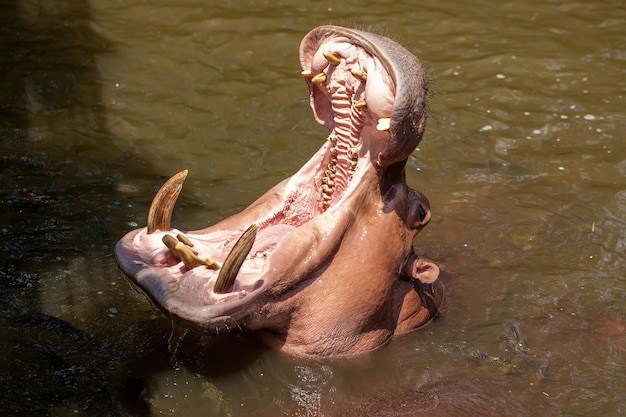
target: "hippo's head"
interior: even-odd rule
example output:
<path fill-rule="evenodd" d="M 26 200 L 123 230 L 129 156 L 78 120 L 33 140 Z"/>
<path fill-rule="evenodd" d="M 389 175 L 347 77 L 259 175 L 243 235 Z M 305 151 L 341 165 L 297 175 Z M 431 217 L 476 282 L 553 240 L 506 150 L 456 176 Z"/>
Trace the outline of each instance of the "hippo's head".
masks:
<path fill-rule="evenodd" d="M 206 229 L 184 232 L 169 227 L 172 210 L 187 174 L 186 170 L 174 176 L 160 189 L 150 208 L 147 227 L 130 232 L 116 245 L 116 256 L 121 269 L 152 298 L 161 309 L 184 326 L 211 333 L 240 328 L 259 332 L 271 345 L 296 354 L 320 356 L 357 354 L 373 349 L 397 335 L 423 325 L 435 315 L 443 299 L 437 280 L 439 269 L 433 264 L 414 255 L 412 239 L 430 220 L 429 202 L 420 192 L 410 189 L 405 182 L 405 162 L 420 140 L 424 131 L 427 84 L 425 72 L 417 59 L 397 43 L 376 34 L 326 25 L 307 33 L 300 46 L 301 69 L 310 90 L 311 104 L 317 120 L 331 131 L 323 146 L 296 174 L 275 186 L 244 210 Z"/>

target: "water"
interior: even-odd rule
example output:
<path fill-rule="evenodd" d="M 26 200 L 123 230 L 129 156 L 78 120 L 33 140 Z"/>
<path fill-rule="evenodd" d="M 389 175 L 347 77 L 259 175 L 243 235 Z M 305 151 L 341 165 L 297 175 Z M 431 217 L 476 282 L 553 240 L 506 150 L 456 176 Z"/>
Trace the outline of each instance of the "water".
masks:
<path fill-rule="evenodd" d="M 461 414 L 458 404 L 473 414 L 495 408 L 494 414 L 574 416 L 623 416 L 625 397 L 626 154 L 624 109 L 626 102 L 626 9 L 619 1 L 571 2 L 394 2 L 393 6 L 373 2 L 137 1 L 21 1 L 0 3 L 0 236 L 0 383 L 5 394 L 0 402 L 3 415 L 220 415 L 399 415 L 408 409 L 415 415 Z M 449 304 L 442 319 L 361 359 L 309 362 L 269 351 L 247 336 L 202 337 L 177 331 L 117 270 L 111 247 L 126 231 L 144 224 L 150 200 L 165 178 L 186 167 L 191 172 L 173 218 L 179 229 L 201 228 L 243 208 L 276 182 L 295 171 L 321 144 L 326 132 L 312 120 L 305 85 L 298 73 L 297 46 L 308 29 L 327 23 L 375 27 L 401 41 L 427 63 L 433 79 L 427 134 L 408 166 L 408 182 L 430 198 L 434 219 L 415 241 L 420 253 L 446 266 Z"/>

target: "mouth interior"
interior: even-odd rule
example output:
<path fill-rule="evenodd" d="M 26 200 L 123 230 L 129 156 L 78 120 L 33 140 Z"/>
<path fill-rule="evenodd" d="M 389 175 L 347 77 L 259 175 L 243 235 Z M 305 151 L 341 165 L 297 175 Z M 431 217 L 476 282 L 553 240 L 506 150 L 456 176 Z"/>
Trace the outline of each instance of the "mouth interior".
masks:
<path fill-rule="evenodd" d="M 215 291 L 217 286 L 223 286 L 218 277 L 237 241 L 249 224 L 242 224 L 239 230 L 200 231 L 183 234 L 169 227 L 169 217 L 166 226 L 148 228 L 148 235 L 137 235 L 136 239 L 141 239 L 141 248 L 147 246 L 151 264 L 167 270 L 169 274 L 177 279 L 179 288 L 187 294 L 194 293 L 201 304 L 214 304 L 245 296 L 262 288 L 267 283 L 259 278 L 268 267 L 273 252 L 286 237 L 316 217 L 325 216 L 332 222 L 332 209 L 342 203 L 350 189 L 367 171 L 372 169 L 378 152 L 389 138 L 390 115 L 394 99 L 394 83 L 383 62 L 368 50 L 343 37 L 334 37 L 314 45 L 303 45 L 302 72 L 311 90 L 311 103 L 317 120 L 331 130 L 326 143 L 287 183 L 282 202 L 270 212 L 256 220 L 256 237 L 248 252 L 236 256 L 244 257 L 232 280 L 225 291 Z"/>

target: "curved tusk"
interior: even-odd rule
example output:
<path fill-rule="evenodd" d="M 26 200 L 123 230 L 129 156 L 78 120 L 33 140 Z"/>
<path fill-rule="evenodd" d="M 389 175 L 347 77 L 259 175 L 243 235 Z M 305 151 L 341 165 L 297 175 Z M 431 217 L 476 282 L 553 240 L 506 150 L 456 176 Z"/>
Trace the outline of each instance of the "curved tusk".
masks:
<path fill-rule="evenodd" d="M 182 187 L 189 170 L 183 170 L 173 176 L 159 189 L 152 202 L 149 210 L 147 224 L 147 233 L 150 234 L 158 230 L 165 231 L 170 230 L 172 212 L 177 199 L 182 189 Z"/>
<path fill-rule="evenodd" d="M 243 262 L 252 248 L 257 234 L 257 226 L 253 223 L 240 237 L 227 257 L 222 265 L 213 289 L 214 292 L 220 294 L 226 293 L 232 291 L 235 280 Z"/>

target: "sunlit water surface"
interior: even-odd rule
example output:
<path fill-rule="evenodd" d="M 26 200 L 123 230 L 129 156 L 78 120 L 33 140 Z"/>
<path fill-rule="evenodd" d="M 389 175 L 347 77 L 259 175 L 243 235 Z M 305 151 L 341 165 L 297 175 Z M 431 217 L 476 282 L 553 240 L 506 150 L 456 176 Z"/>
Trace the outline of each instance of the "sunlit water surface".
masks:
<path fill-rule="evenodd" d="M 621 1 L 570 2 L 396 1 L 392 6 L 374 2 L 136 1 L 20 1 L 1 1 L 0 12 L 0 376 L 2 415 L 177 415 L 181 416 L 460 415 L 467 415 L 620 416 L 626 413 L 625 291 L 626 259 L 626 8 Z M 264 191 L 299 168 L 322 143 L 327 132 L 312 119 L 306 87 L 299 74 L 297 46 L 311 28 L 326 23 L 372 27 L 401 41 L 428 65 L 433 81 L 427 134 L 408 164 L 408 182 L 430 197 L 434 220 L 416 239 L 417 252 L 447 267 L 448 308 L 439 320 L 359 360 L 303 361 L 267 350 L 246 335 L 201 337 L 174 327 L 119 273 L 112 252 L 113 245 L 126 231 L 144 225 L 150 200 L 165 178 L 186 167 L 191 171 L 173 219 L 180 229 L 201 228 L 244 208 Z"/>

